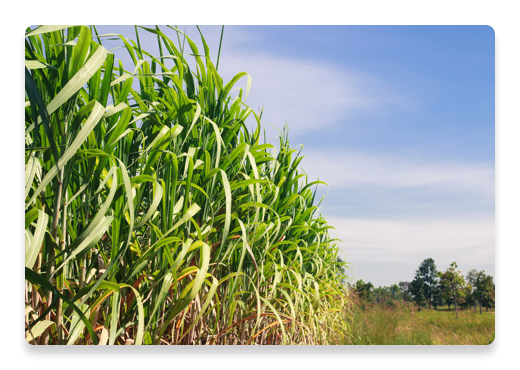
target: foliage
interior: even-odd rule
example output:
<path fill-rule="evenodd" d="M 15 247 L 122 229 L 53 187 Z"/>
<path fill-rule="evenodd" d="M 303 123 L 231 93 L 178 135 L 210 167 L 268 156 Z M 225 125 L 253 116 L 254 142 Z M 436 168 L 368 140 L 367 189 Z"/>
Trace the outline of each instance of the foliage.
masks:
<path fill-rule="evenodd" d="M 477 293 L 475 288 L 476 286 L 476 282 L 478 274 L 478 272 L 476 269 L 472 268 L 473 269 L 468 270 L 466 277 L 467 282 L 471 285 L 473 289 L 471 294 L 467 296 L 466 303 L 469 305 L 474 305 L 476 310 L 476 306 L 478 302 L 478 300 Z"/>
<path fill-rule="evenodd" d="M 351 271 L 348 263 L 338 256 L 336 261 L 337 263 L 338 268 L 337 273 L 342 285 L 346 287 L 351 279 L 348 276 L 347 270 Z"/>
<path fill-rule="evenodd" d="M 405 301 L 409 301 L 410 297 L 410 291 L 409 293 L 410 285 L 411 283 L 407 281 L 400 281 L 399 283 L 399 287 L 401 292 L 402 298 Z"/>
<path fill-rule="evenodd" d="M 495 308 L 495 287 L 493 283 L 493 286 L 488 289 L 482 299 L 482 305 L 481 304 L 480 312 L 482 312 L 482 307 L 486 307 L 486 311 L 491 308 Z"/>
<path fill-rule="evenodd" d="M 394 299 L 395 300 L 400 298 L 400 289 L 398 285 L 396 284 L 394 284 L 390 286 L 389 289 L 388 289 L 391 295 L 392 299 Z"/>
<path fill-rule="evenodd" d="M 157 28 L 135 27 L 137 43 L 120 35 L 99 35 L 93 26 L 42 26 L 25 34 L 25 269 L 26 339 L 33 344 L 318 344 L 338 343 L 347 331 L 342 266 L 335 241 L 327 235 L 331 227 L 319 213 L 312 188 L 322 181 L 309 182 L 298 168 L 303 157 L 289 146 L 287 134 L 281 134 L 278 151 L 273 145 L 259 142 L 262 129 L 260 116 L 244 103 L 252 81 L 244 71 L 225 84 L 211 60 L 209 49 L 201 34 L 204 49 L 201 53 L 193 41 L 176 29 L 177 43 Z M 102 46 L 103 37 L 119 38 L 135 64 L 130 69 Z M 143 30 L 156 35 L 161 55 L 153 56 L 143 49 L 138 36 Z M 231 91 L 240 78 L 248 78 L 248 88 L 232 98 Z M 184 42 L 191 50 L 195 64 L 188 63 Z M 254 131 L 246 128 L 246 118 L 255 123 Z M 166 65 L 167 60 L 173 60 L 173 68 Z"/>
<path fill-rule="evenodd" d="M 348 303 L 353 313 L 351 321 L 351 334 L 345 344 L 358 345 L 463 345 L 478 344 L 483 345 L 492 343 L 494 339 L 495 323 L 495 312 L 486 312 L 482 316 L 473 311 L 460 311 L 458 320 L 454 313 L 446 310 L 438 311 L 426 309 L 417 312 L 416 306 L 409 302 L 395 302 L 392 306 L 384 305 L 374 305 L 367 310 L 358 300 L 354 299 Z"/>
<path fill-rule="evenodd" d="M 423 283 L 422 288 L 425 299 L 430 309 L 434 299 L 434 292 L 438 284 L 437 272 L 434 260 L 432 258 L 428 258 L 422 261 L 416 273 L 416 277 L 420 278 Z"/>
<path fill-rule="evenodd" d="M 375 299 L 377 303 L 386 302 L 394 300 L 400 300 L 401 298 L 401 293 L 398 284 L 394 284 L 388 287 L 383 287 L 379 286 L 378 288 L 374 288 L 373 291 L 374 291 Z"/>
<path fill-rule="evenodd" d="M 493 282 L 493 277 L 489 275 L 485 274 L 485 270 L 483 270 L 476 273 L 472 273 L 469 277 L 473 283 L 474 291 L 473 290 L 476 301 L 480 304 L 480 314 L 482 311 L 482 306 L 485 306 L 487 308 L 494 307 L 495 299 L 495 288 Z"/>
<path fill-rule="evenodd" d="M 440 279 L 440 284 L 443 290 L 442 297 L 446 300 L 453 299 L 454 304 L 457 317 L 458 317 L 458 305 L 459 305 L 465 302 L 465 297 L 471 293 L 471 285 L 465 282 L 464 277 L 462 276 L 460 271 L 456 271 L 457 265 L 454 261 L 444 273 L 438 271 L 438 276 Z"/>
<path fill-rule="evenodd" d="M 356 294 L 360 297 L 359 298 L 368 303 L 372 302 L 372 301 L 374 297 L 374 287 L 372 283 L 370 282 L 366 283 L 361 279 L 356 282 L 354 290 Z"/>
<path fill-rule="evenodd" d="M 418 307 L 419 311 L 421 309 L 421 305 L 426 302 L 425 290 L 424 288 L 425 284 L 423 279 L 420 277 L 416 276 L 412 282 L 411 281 L 409 290 L 414 302 L 415 302 Z"/>
<path fill-rule="evenodd" d="M 437 307 L 442 305 L 444 302 L 443 303 L 442 291 L 443 293 L 442 287 L 438 284 L 433 288 L 431 304 L 434 306 L 434 309 L 437 309 Z"/>

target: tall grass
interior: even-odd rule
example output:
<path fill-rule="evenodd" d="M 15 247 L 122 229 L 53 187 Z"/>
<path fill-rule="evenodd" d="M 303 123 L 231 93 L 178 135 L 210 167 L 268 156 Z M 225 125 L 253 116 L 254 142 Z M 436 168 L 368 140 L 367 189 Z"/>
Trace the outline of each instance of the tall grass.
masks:
<path fill-rule="evenodd" d="M 494 339 L 495 325 L 494 312 L 487 312 L 481 315 L 474 311 L 460 311 L 458 320 L 455 311 L 441 311 L 426 309 L 419 311 L 413 303 L 393 301 L 391 305 L 385 304 L 368 305 L 353 295 L 348 304 L 351 311 L 351 334 L 344 344 L 365 345 L 463 345 L 478 344 L 483 345 L 492 343 Z"/>
<path fill-rule="evenodd" d="M 345 307 L 346 295 L 341 291 L 342 264 L 338 262 L 338 248 L 327 232 L 331 228 L 317 211 L 314 187 L 321 181 L 310 182 L 298 168 L 303 156 L 290 147 L 286 132 L 280 135 L 278 151 L 273 145 L 260 142 L 262 130 L 260 117 L 244 103 L 252 79 L 242 71 L 225 84 L 211 61 L 208 47 L 201 33 L 202 53 L 190 38 L 171 26 L 179 37 L 174 42 L 158 28 L 136 27 L 136 42 L 115 34 L 134 62 L 130 69 L 102 46 L 103 37 L 93 26 L 42 26 L 25 34 L 25 271 L 26 339 L 33 344 L 326 344 L 344 342 L 348 329 Z M 145 51 L 139 40 L 139 32 L 155 33 L 161 55 L 155 56 Z M 233 99 L 229 93 L 240 78 L 248 78 L 247 89 Z M 178 45 L 185 40 L 191 49 L 190 57 Z M 245 126 L 246 118 L 257 125 L 253 131 Z M 173 69 L 163 64 L 166 59 L 173 59 Z M 193 70 L 186 58 L 195 58 Z"/>

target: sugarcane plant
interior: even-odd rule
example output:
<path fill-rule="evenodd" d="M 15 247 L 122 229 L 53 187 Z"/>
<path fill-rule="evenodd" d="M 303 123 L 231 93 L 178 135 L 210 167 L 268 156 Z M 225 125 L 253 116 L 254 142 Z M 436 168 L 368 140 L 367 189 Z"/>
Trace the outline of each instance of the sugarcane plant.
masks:
<path fill-rule="evenodd" d="M 315 189 L 321 181 L 310 182 L 300 168 L 301 152 L 290 147 L 286 129 L 280 134 L 278 148 L 262 140 L 261 115 L 244 104 L 253 80 L 244 72 L 236 74 L 226 85 L 213 65 L 205 38 L 200 34 L 204 52 L 200 53 L 195 43 L 176 27 L 168 26 L 178 36 L 175 42 L 158 28 L 135 27 L 137 43 L 118 34 L 99 35 L 94 26 L 42 26 L 26 30 L 25 46 L 25 337 L 30 344 L 334 344 L 342 342 L 348 334 L 346 294 L 342 284 L 345 263 L 338 258 L 337 240 L 328 236 L 331 228 L 319 212 Z M 129 70 L 101 43 L 105 37 L 118 38 L 134 64 Z M 161 54 L 157 57 L 145 51 L 139 41 L 139 32 L 155 33 Z M 230 91 L 241 78 L 247 78 L 247 88 L 233 97 Z M 191 56 L 182 49 L 181 38 L 191 49 Z M 165 59 L 173 59 L 173 68 L 165 66 Z M 246 120 L 253 123 L 253 129 L 247 129 Z"/>

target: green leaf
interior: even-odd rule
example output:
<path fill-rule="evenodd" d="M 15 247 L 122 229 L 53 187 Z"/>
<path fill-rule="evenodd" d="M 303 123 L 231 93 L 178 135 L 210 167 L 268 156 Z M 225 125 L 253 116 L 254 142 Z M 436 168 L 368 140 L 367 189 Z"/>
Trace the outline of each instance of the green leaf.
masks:
<path fill-rule="evenodd" d="M 80 315 L 78 312 L 74 312 L 72 316 L 71 329 L 72 329 L 69 333 L 67 345 L 73 345 L 79 337 L 83 332 L 86 326 L 82 320 Z M 90 316 L 90 310 L 87 305 L 83 304 L 78 304 L 81 311 L 86 317 Z"/>
<path fill-rule="evenodd" d="M 173 277 L 171 273 L 167 273 L 163 280 L 163 283 L 160 291 L 157 297 L 156 298 L 152 312 L 150 316 L 150 320 L 146 328 L 148 328 L 152 323 L 152 321 L 155 316 L 155 315 L 161 307 L 165 300 L 171 285 L 173 282 Z"/>
<path fill-rule="evenodd" d="M 56 70 L 57 70 L 57 68 L 49 64 L 34 60 L 25 60 L 25 66 L 26 68 L 31 70 L 32 69 L 50 68 Z"/>
<path fill-rule="evenodd" d="M 75 27 L 72 25 L 61 25 L 53 26 L 49 25 L 47 26 L 41 26 L 25 34 L 25 37 L 35 36 L 35 35 L 53 32 L 57 31 L 71 27 Z"/>
<path fill-rule="evenodd" d="M 68 304 L 78 315 L 86 327 L 89 332 L 91 337 L 94 344 L 97 345 L 97 338 L 94 333 L 92 326 L 87 318 L 79 308 L 69 299 L 58 291 L 46 280 L 38 274 L 31 270 L 26 267 L 25 270 L 25 280 L 26 280 L 35 285 L 39 285 L 48 290 L 49 291 L 53 291 L 54 295 L 58 297 Z"/>
<path fill-rule="evenodd" d="M 56 324 L 52 321 L 47 320 L 43 320 L 39 322 L 32 328 L 27 332 L 26 341 L 29 342 L 37 338 L 50 326 L 54 324 L 54 325 Z"/>
<path fill-rule="evenodd" d="M 115 107 L 111 106 L 109 110 L 107 106 L 107 110 L 106 113 L 103 114 L 103 118 L 107 118 L 121 111 L 126 108 L 128 108 L 128 105 L 124 103 L 120 103 Z"/>
<path fill-rule="evenodd" d="M 29 156 L 28 160 L 25 166 L 25 198 L 27 197 L 32 187 L 34 178 L 37 172 L 41 173 L 41 166 L 39 160 L 34 157 L 35 156 Z"/>
<path fill-rule="evenodd" d="M 41 248 L 48 222 L 48 216 L 42 211 L 38 209 L 38 221 L 33 235 L 28 238 L 26 236 L 25 253 L 25 267 L 32 269 L 36 261 L 39 252 Z M 28 230 L 26 230 L 26 235 L 28 234 Z"/>
<path fill-rule="evenodd" d="M 107 50 L 100 46 L 88 60 L 69 81 L 46 107 L 48 114 L 50 115 L 71 97 L 82 88 L 85 84 L 103 64 L 107 56 Z M 35 127 L 34 123 L 26 129 L 25 134 L 31 131 Z M 40 116 L 38 122 L 42 121 Z M 101 105 L 98 102 L 97 105 Z"/>
<path fill-rule="evenodd" d="M 58 168 L 62 168 L 73 156 L 86 139 L 90 133 L 102 118 L 103 112 L 103 108 L 100 104 L 96 102 L 91 114 L 81 130 L 73 142 L 60 158 L 57 164 L 57 167 L 55 166 L 47 173 L 34 193 L 31 198 L 26 204 L 26 210 L 35 199 L 44 189 L 58 173 Z"/>

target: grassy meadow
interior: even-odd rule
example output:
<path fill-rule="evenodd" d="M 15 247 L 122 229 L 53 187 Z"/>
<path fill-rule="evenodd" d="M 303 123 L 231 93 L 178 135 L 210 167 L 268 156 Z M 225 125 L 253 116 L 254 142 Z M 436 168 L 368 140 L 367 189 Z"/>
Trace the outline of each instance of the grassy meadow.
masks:
<path fill-rule="evenodd" d="M 423 308 L 418 311 L 416 306 L 410 303 L 402 303 L 395 301 L 393 305 L 378 304 L 372 305 L 364 305 L 355 299 L 351 305 L 352 318 L 351 323 L 351 335 L 345 344 L 356 345 L 486 345 L 493 342 L 495 331 L 495 310 L 487 312 L 484 310 L 481 315 L 473 310 L 459 311 L 459 319 L 456 318 L 454 310 L 449 311 L 447 307 L 438 307 L 438 310 Z"/>

